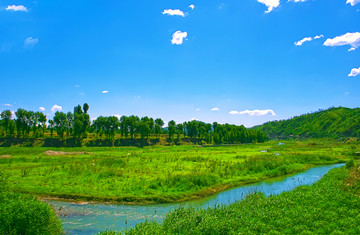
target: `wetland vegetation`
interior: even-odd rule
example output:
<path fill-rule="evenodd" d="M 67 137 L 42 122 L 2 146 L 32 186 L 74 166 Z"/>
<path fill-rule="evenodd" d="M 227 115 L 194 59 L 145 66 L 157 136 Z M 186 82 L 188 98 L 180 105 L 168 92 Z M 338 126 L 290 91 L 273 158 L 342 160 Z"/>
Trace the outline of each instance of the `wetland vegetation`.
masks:
<path fill-rule="evenodd" d="M 8 176 L 9 187 L 14 191 L 52 197 L 92 201 L 104 201 L 138 203 L 153 203 L 182 201 L 207 196 L 232 187 L 259 181 L 265 179 L 303 171 L 313 166 L 343 162 L 354 152 L 358 151 L 356 145 L 332 142 L 316 141 L 299 142 L 289 141 L 281 145 L 276 140 L 261 144 L 252 144 L 218 147 L 177 146 L 136 148 L 132 147 L 110 148 L 42 148 L 38 147 L 30 148 L 0 148 L 0 156 L 8 156 L 0 159 L 0 170 Z"/>

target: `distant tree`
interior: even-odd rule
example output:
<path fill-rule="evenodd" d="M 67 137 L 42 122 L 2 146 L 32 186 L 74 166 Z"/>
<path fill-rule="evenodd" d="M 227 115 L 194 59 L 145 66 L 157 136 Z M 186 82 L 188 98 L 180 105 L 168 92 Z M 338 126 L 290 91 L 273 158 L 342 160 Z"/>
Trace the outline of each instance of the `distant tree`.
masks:
<path fill-rule="evenodd" d="M 176 122 L 173 120 L 169 121 L 168 124 L 169 138 L 171 141 L 173 137 L 176 132 Z"/>
<path fill-rule="evenodd" d="M 142 118 L 139 122 L 137 127 L 137 131 L 138 131 L 141 137 L 141 139 L 147 138 L 148 137 L 150 133 L 149 120 L 147 117 Z"/>
<path fill-rule="evenodd" d="M 66 132 L 67 136 L 70 136 L 73 132 L 74 118 L 74 114 L 70 112 L 69 112 L 66 114 L 67 118 L 66 116 L 67 120 L 67 125 Z"/>
<path fill-rule="evenodd" d="M 49 123 L 48 129 L 49 127 L 51 137 L 53 137 L 53 133 L 55 124 L 53 120 L 50 120 L 48 121 Z"/>
<path fill-rule="evenodd" d="M 158 138 L 161 133 L 162 128 L 164 124 L 163 120 L 161 118 L 157 118 L 155 121 L 155 125 L 154 130 L 156 136 L 157 134 Z"/>
<path fill-rule="evenodd" d="M 123 137 L 124 135 L 126 139 L 127 137 L 129 132 L 128 123 L 128 117 L 126 116 L 121 116 L 120 121 L 120 132 Z"/>
<path fill-rule="evenodd" d="M 89 109 L 89 105 L 86 103 L 84 103 L 83 108 L 84 113 L 87 114 L 87 113 Z"/>
<path fill-rule="evenodd" d="M 12 115 L 12 114 L 10 110 L 6 110 L 2 112 L 1 115 L 2 122 L 5 130 L 5 136 L 8 136 L 10 127 L 12 120 L 11 121 Z"/>
<path fill-rule="evenodd" d="M 177 130 L 176 131 L 177 135 L 177 139 L 180 139 L 180 137 L 184 132 L 184 125 L 182 124 L 177 124 L 176 128 Z"/>
<path fill-rule="evenodd" d="M 16 123 L 17 137 L 19 138 L 26 135 L 25 134 L 25 133 L 27 129 L 27 120 L 26 115 L 27 117 L 27 111 L 23 109 L 19 108 L 15 113 L 16 117 Z"/>
<path fill-rule="evenodd" d="M 68 125 L 67 120 L 67 115 L 63 112 L 58 112 L 60 111 L 56 112 L 54 117 L 53 119 L 55 124 L 55 128 L 57 133 L 60 138 L 60 139 L 64 139 L 64 134 L 66 131 Z"/>
<path fill-rule="evenodd" d="M 139 122 L 139 117 L 133 115 L 129 117 L 128 120 L 128 125 L 131 138 L 133 139 L 134 137 L 138 122 Z"/>
<path fill-rule="evenodd" d="M 74 108 L 74 112 L 73 131 L 73 136 L 78 139 L 80 138 L 84 138 L 87 136 L 87 132 L 91 124 L 90 117 L 87 113 L 89 107 L 86 103 L 83 105 L 86 110 L 86 112 L 82 110 L 81 106 L 79 105 L 75 107 Z"/>

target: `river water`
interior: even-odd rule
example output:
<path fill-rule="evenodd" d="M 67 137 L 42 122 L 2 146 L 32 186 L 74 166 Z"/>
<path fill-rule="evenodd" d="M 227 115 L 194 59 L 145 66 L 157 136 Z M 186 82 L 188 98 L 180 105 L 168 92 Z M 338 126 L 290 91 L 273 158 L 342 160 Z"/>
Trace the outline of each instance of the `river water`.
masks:
<path fill-rule="evenodd" d="M 179 207 L 187 207 L 204 208 L 213 207 L 216 205 L 226 205 L 244 199 L 246 195 L 256 192 L 263 192 L 266 196 L 273 195 L 277 195 L 285 191 L 290 191 L 299 186 L 304 185 L 310 185 L 321 179 L 329 170 L 343 166 L 343 164 L 315 167 L 304 172 L 291 176 L 240 187 L 222 192 L 214 196 L 198 200 L 182 203 L 146 205 L 133 205 L 91 204 L 81 205 L 68 202 L 54 201 L 47 201 L 58 213 L 63 224 L 64 231 L 68 234 L 93 234 L 107 230 L 123 231 L 141 222 L 148 220 L 161 222 L 167 213 Z"/>

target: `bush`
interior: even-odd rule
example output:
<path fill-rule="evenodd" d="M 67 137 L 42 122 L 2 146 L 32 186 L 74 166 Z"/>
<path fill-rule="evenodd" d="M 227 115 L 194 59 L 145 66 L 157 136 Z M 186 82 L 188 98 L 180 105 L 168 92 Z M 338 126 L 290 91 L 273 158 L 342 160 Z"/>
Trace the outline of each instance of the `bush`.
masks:
<path fill-rule="evenodd" d="M 354 158 L 352 158 L 346 162 L 346 167 L 347 169 L 351 168 L 355 166 L 355 163 Z"/>
<path fill-rule="evenodd" d="M 0 192 L 0 234 L 60 234 L 62 231 L 62 225 L 54 210 L 47 204 L 36 199 L 34 196 L 30 195 L 12 192 L 4 192 Z"/>

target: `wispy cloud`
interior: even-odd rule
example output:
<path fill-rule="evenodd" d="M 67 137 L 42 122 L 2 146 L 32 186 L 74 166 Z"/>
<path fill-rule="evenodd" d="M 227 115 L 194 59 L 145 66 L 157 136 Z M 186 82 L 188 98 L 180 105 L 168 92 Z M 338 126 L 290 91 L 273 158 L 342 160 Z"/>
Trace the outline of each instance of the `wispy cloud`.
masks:
<path fill-rule="evenodd" d="M 20 11 L 27 12 L 28 10 L 25 6 L 21 5 L 10 5 L 5 9 L 8 11 Z"/>
<path fill-rule="evenodd" d="M 187 37 L 187 32 L 176 31 L 173 35 L 172 38 L 171 43 L 172 41 L 172 44 L 180 45 L 183 44 L 184 39 Z"/>
<path fill-rule="evenodd" d="M 238 111 L 234 111 L 228 112 L 232 115 L 240 115 L 247 114 L 251 116 L 263 116 L 267 115 L 276 116 L 275 112 L 273 110 L 267 109 L 269 110 L 250 110 L 240 111 L 240 112 Z"/>
<path fill-rule="evenodd" d="M 55 104 L 51 109 L 52 112 L 62 111 L 62 106 L 60 106 Z"/>
<path fill-rule="evenodd" d="M 346 4 L 351 4 L 351 6 L 354 6 L 358 3 L 360 3 L 360 0 L 347 0 Z"/>
<path fill-rule="evenodd" d="M 4 106 L 11 107 L 13 106 L 10 104 L 4 104 Z"/>
<path fill-rule="evenodd" d="M 360 75 L 360 67 L 358 68 L 353 68 L 348 76 L 350 77 L 354 77 Z"/>
<path fill-rule="evenodd" d="M 313 40 L 319 39 L 325 37 L 322 35 L 318 35 L 314 37 L 306 37 L 294 43 L 296 46 L 302 46 L 305 42 L 309 42 Z"/>
<path fill-rule="evenodd" d="M 181 10 L 177 9 L 174 10 L 170 9 L 166 9 L 161 13 L 164 15 L 179 16 L 185 17 L 184 11 L 183 13 Z"/>
<path fill-rule="evenodd" d="M 196 108 L 196 111 L 200 111 L 200 108 Z"/>
<path fill-rule="evenodd" d="M 109 92 L 110 91 L 105 90 L 101 92 L 104 94 L 105 94 Z"/>
<path fill-rule="evenodd" d="M 269 13 L 270 12 L 274 9 L 278 7 L 280 4 L 280 0 L 257 0 L 258 2 L 263 4 L 267 6 L 268 8 L 267 12 L 266 10 L 265 13 Z"/>
<path fill-rule="evenodd" d="M 288 2 L 305 2 L 309 0 L 307 0 L 288 0 Z"/>
<path fill-rule="evenodd" d="M 24 46 L 30 48 L 39 43 L 39 39 L 37 38 L 30 37 L 26 38 L 24 42 Z"/>
<path fill-rule="evenodd" d="M 354 50 L 360 46 L 360 32 L 356 32 L 354 33 L 347 33 L 343 35 L 330 39 L 330 38 L 325 41 L 323 45 L 328 46 L 334 47 L 335 46 L 342 46 L 349 45 L 353 47 L 349 51 Z"/>
<path fill-rule="evenodd" d="M 219 111 L 220 109 L 216 107 L 212 109 L 210 110 L 212 111 Z"/>
<path fill-rule="evenodd" d="M 41 111 L 45 111 L 46 109 L 43 107 L 39 107 L 40 112 Z"/>
<path fill-rule="evenodd" d="M 191 8 L 193 11 L 195 7 L 195 5 L 192 4 L 188 7 Z"/>

